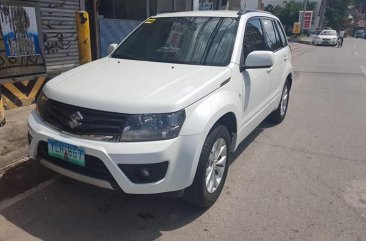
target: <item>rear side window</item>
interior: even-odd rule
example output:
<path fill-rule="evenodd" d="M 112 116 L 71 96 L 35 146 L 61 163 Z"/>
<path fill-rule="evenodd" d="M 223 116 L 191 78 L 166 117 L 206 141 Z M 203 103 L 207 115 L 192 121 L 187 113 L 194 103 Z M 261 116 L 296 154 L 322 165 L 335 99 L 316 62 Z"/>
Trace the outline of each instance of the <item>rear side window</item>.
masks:
<path fill-rule="evenodd" d="M 275 51 L 281 48 L 282 48 L 282 44 L 275 27 L 273 24 L 273 21 L 268 19 L 264 19 L 263 21 L 263 25 L 265 33 L 265 36 L 267 47 L 268 50 Z"/>
<path fill-rule="evenodd" d="M 243 47 L 243 49 L 244 61 L 248 55 L 253 51 L 258 50 L 266 50 L 266 49 L 262 27 L 261 21 L 258 19 L 249 19 L 247 23 L 244 36 Z"/>
<path fill-rule="evenodd" d="M 282 46 L 284 47 L 288 45 L 287 43 L 287 39 L 282 26 L 281 23 L 276 20 L 274 22 L 276 26 L 280 37 L 282 42 Z"/>

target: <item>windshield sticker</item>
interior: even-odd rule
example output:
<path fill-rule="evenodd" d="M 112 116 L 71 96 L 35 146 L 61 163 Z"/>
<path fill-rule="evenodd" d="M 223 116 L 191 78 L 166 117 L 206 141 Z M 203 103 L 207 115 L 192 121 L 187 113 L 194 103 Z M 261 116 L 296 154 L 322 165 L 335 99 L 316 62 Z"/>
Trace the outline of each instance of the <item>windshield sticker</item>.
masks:
<path fill-rule="evenodd" d="M 145 21 L 146 24 L 150 24 L 154 22 L 156 19 L 150 18 Z"/>

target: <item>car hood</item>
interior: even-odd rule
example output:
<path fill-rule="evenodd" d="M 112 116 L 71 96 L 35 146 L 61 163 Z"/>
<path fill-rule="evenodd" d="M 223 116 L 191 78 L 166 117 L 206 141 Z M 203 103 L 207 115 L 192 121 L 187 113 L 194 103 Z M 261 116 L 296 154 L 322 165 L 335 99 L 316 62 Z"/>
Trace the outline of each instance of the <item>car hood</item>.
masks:
<path fill-rule="evenodd" d="M 319 35 L 317 36 L 323 39 L 325 38 L 329 39 L 333 39 L 338 37 L 337 36 L 331 35 Z"/>
<path fill-rule="evenodd" d="M 145 113 L 165 113 L 177 111 L 186 107 L 219 88 L 221 83 L 230 78 L 232 70 L 228 67 L 205 66 L 193 65 L 173 64 L 132 60 L 116 59 L 107 57 L 76 68 L 64 73 L 49 81 L 45 86 L 43 90 L 47 97 L 61 102 L 82 107 L 115 112 L 132 114 Z"/>

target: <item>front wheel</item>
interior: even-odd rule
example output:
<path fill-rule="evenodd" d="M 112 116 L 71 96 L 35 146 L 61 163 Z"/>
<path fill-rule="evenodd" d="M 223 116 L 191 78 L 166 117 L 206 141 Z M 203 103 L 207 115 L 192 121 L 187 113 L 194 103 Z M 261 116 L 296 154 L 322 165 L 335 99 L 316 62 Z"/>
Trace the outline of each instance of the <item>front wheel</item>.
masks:
<path fill-rule="evenodd" d="M 281 98 L 279 105 L 276 110 L 269 115 L 269 120 L 274 123 L 277 124 L 281 123 L 285 117 L 286 115 L 289 101 L 290 93 L 290 86 L 289 81 L 286 81 L 285 85 L 284 85 L 282 93 Z"/>
<path fill-rule="evenodd" d="M 209 133 L 206 139 L 202 149 L 193 184 L 185 190 L 183 198 L 189 203 L 200 207 L 207 208 L 213 205 L 218 198 L 223 188 L 228 171 L 230 150 L 229 149 L 231 141 L 229 130 L 224 125 L 218 124 L 213 127 Z"/>

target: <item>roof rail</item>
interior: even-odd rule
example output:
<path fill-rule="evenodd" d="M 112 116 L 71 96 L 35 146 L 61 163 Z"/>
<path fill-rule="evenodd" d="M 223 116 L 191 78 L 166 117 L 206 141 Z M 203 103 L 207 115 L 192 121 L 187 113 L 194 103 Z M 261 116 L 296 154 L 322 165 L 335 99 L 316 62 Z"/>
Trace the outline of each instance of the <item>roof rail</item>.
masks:
<path fill-rule="evenodd" d="M 240 16 L 240 15 L 244 15 L 245 14 L 254 12 L 269 13 L 270 15 L 270 12 L 256 9 L 243 9 L 239 10 L 237 14 Z"/>

